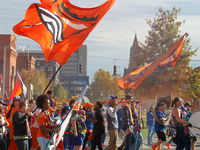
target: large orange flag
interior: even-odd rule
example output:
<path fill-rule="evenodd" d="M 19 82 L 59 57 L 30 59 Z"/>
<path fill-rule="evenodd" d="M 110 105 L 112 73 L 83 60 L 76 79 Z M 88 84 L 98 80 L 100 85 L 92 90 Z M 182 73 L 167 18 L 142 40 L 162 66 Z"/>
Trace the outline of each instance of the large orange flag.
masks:
<path fill-rule="evenodd" d="M 103 4 L 97 7 L 91 8 L 81 8 L 73 5 L 67 0 L 54 0 L 53 2 L 49 0 L 41 0 L 41 4 L 32 4 L 26 12 L 24 20 L 19 23 L 13 27 L 13 30 L 16 34 L 28 37 L 34 40 L 39 43 L 44 53 L 45 59 L 47 63 L 51 60 L 55 60 L 61 65 L 66 64 L 67 60 L 72 54 L 75 51 L 80 47 L 89 34 L 103 17 L 111 7 L 114 4 L 115 0 L 108 0 Z"/>
<path fill-rule="evenodd" d="M 139 85 L 150 73 L 159 71 L 160 70 L 170 67 L 175 65 L 179 59 L 181 55 L 182 50 L 182 46 L 184 38 L 184 36 L 174 45 L 163 55 L 157 60 L 146 65 L 127 75 L 123 77 L 118 80 L 118 84 L 121 88 L 125 89 L 129 88 L 134 89 L 136 89 Z"/>

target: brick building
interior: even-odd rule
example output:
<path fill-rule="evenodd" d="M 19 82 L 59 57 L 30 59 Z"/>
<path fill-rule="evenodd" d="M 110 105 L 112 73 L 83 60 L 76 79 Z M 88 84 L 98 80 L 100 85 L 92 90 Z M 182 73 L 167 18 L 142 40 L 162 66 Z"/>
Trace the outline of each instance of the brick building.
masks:
<path fill-rule="evenodd" d="M 4 55 L 4 49 L 6 49 L 5 58 L 5 90 L 7 91 L 8 95 L 10 95 L 15 85 L 16 77 L 16 71 L 17 59 L 18 53 L 16 51 L 16 38 L 14 34 L 1 34 L 0 37 L 0 72 L 2 75 L 3 78 L 3 73 Z"/>

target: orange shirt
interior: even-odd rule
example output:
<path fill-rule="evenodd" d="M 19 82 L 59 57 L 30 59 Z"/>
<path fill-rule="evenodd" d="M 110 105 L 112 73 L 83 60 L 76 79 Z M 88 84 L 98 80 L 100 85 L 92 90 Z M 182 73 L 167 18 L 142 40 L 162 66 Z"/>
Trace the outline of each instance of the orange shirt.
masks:
<path fill-rule="evenodd" d="M 40 128 L 43 124 L 45 128 L 50 128 L 50 123 L 49 119 L 50 117 L 48 113 L 46 112 L 40 112 L 37 119 L 39 127 L 38 134 L 37 135 L 37 139 L 39 137 L 43 137 L 49 139 L 49 136 L 44 135 L 41 130 Z"/>
<path fill-rule="evenodd" d="M 13 115 L 17 110 L 18 112 L 18 107 L 13 107 L 11 111 L 10 116 L 8 119 L 10 131 L 10 139 L 13 139 L 14 129 L 12 121 Z"/>

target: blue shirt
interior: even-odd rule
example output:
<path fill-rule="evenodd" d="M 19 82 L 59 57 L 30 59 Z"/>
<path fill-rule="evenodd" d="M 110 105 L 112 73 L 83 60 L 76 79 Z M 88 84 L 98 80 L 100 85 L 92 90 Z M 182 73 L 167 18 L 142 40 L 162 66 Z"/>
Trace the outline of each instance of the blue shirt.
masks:
<path fill-rule="evenodd" d="M 147 112 L 147 120 L 146 125 L 149 126 L 154 126 L 154 120 L 153 113 L 151 112 Z"/>
<path fill-rule="evenodd" d="M 155 131 L 156 133 L 161 130 L 165 130 L 166 128 L 166 126 L 164 126 L 160 125 L 156 120 L 155 122 Z M 158 118 L 158 119 L 163 118 L 165 118 L 165 116 L 163 112 L 159 110 L 158 111 L 157 109 L 156 114 Z"/>
<path fill-rule="evenodd" d="M 85 123 L 85 124 L 87 128 L 87 130 L 93 129 L 93 124 L 87 117 Z M 94 116 L 94 114 L 92 114 L 92 119 Z"/>

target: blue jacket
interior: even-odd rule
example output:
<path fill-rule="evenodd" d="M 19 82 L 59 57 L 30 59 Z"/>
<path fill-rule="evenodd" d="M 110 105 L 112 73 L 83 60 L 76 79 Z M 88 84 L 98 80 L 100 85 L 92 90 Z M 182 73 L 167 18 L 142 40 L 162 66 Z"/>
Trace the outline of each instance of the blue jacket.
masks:
<path fill-rule="evenodd" d="M 147 120 L 146 125 L 149 126 L 154 126 L 154 120 L 153 113 L 151 112 L 147 112 Z"/>

